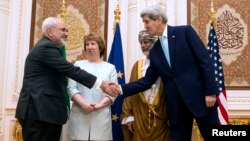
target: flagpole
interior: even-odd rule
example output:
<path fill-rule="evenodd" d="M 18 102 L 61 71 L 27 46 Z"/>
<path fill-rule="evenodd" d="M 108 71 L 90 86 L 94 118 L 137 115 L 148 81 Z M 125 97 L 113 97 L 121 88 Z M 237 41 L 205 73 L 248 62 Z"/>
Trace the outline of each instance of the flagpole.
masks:
<path fill-rule="evenodd" d="M 119 4 L 118 3 L 114 11 L 114 22 L 113 26 L 114 37 L 110 53 L 108 58 L 108 62 L 114 65 L 116 69 L 117 73 L 117 80 L 118 84 L 125 84 L 124 62 L 123 57 L 122 41 L 121 38 L 120 27 L 119 25 L 121 12 Z M 118 96 L 114 102 L 111 107 L 112 119 L 112 131 L 113 141 L 121 141 L 125 140 L 122 138 L 124 138 L 121 126 L 121 117 L 123 100 L 122 96 Z"/>
<path fill-rule="evenodd" d="M 66 14 L 67 12 L 65 6 L 65 0 L 63 0 L 62 3 L 62 5 L 60 9 L 60 17 L 63 21 L 67 20 L 64 18 L 66 18 Z"/>
<path fill-rule="evenodd" d="M 221 125 L 225 125 L 229 124 L 229 120 L 227 104 L 227 99 L 225 86 L 224 81 L 224 76 L 222 62 L 220 55 L 219 47 L 219 43 L 216 34 L 217 23 L 216 16 L 216 12 L 214 9 L 213 0 L 211 0 L 211 8 L 209 13 L 210 17 L 210 22 L 211 24 L 208 36 L 208 47 L 209 53 L 214 62 L 214 64 L 218 64 L 215 67 L 216 72 L 215 74 L 216 78 L 216 82 L 218 86 L 219 90 L 219 94 L 217 98 L 218 106 L 218 115 L 219 121 Z"/>

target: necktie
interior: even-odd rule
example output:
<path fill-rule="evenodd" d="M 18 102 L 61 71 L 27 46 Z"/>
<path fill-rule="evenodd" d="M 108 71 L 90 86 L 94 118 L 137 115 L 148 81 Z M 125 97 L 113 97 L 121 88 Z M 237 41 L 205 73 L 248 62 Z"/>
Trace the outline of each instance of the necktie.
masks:
<path fill-rule="evenodd" d="M 162 35 L 160 39 L 161 39 L 162 48 L 165 55 L 167 61 L 170 67 L 171 67 L 170 59 L 169 50 L 167 37 L 163 36 Z"/>
<path fill-rule="evenodd" d="M 70 108 L 70 100 L 67 89 L 68 84 L 68 80 L 66 76 L 64 79 L 65 79 L 66 86 L 66 90 L 65 94 L 64 94 L 66 99 L 68 112 L 69 112 Z M 66 60 L 66 50 L 65 46 L 63 46 L 59 48 L 61 52 L 61 53 Z"/>

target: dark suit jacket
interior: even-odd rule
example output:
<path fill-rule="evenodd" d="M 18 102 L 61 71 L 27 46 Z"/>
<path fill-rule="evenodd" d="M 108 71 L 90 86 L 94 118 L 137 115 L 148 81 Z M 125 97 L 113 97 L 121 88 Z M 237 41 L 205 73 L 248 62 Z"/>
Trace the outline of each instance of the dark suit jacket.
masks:
<path fill-rule="evenodd" d="M 177 122 L 178 116 L 181 113 L 178 113 L 179 99 L 182 98 L 192 113 L 197 116 L 201 117 L 207 114 L 210 109 L 205 107 L 205 96 L 210 95 L 218 94 L 218 89 L 215 82 L 215 71 L 209 55 L 207 50 L 202 42 L 194 30 L 191 26 L 178 26 L 176 27 L 168 26 L 168 40 L 170 55 L 171 65 L 171 69 L 168 64 L 163 51 L 159 40 L 155 43 L 154 47 L 150 50 L 150 65 L 146 72 L 146 76 L 137 81 L 128 84 L 122 85 L 123 95 L 124 97 L 132 95 L 145 90 L 149 88 L 154 83 L 158 76 L 160 76 L 164 84 L 166 101 L 168 105 L 168 110 L 169 121 L 173 124 Z"/>
<path fill-rule="evenodd" d="M 67 121 L 67 116 L 66 99 L 64 94 L 66 91 L 66 87 L 65 76 L 69 77 L 90 88 L 93 86 L 96 80 L 96 77 L 77 67 L 75 67 L 70 63 L 66 61 L 60 51 L 58 46 L 46 37 L 44 37 L 38 41 L 34 48 L 30 51 L 26 59 L 24 72 L 23 85 L 20 94 L 16 110 L 16 118 L 21 119 L 25 119 L 38 120 L 52 123 L 57 124 L 63 124 Z"/>

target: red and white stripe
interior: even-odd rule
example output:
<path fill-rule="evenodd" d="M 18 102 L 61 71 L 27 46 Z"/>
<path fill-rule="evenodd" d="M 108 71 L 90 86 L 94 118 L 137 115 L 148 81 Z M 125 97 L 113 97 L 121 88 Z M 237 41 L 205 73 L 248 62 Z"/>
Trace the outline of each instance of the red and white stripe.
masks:
<path fill-rule="evenodd" d="M 217 96 L 218 105 L 219 103 L 218 110 L 219 120 L 221 125 L 227 125 L 229 124 L 228 111 L 227 103 L 226 90 L 222 90 L 222 91 L 218 97 Z"/>

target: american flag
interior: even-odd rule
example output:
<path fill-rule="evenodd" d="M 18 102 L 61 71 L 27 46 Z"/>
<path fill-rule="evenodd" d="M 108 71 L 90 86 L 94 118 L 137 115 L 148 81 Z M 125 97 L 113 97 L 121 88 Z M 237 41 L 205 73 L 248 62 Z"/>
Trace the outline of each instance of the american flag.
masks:
<path fill-rule="evenodd" d="M 215 30 L 213 24 L 214 23 L 211 23 L 208 39 L 208 51 L 213 61 L 215 69 L 216 82 L 219 89 L 220 95 L 217 97 L 218 105 L 219 103 L 218 112 L 220 124 L 225 125 L 227 125 L 229 122 L 228 116 L 227 99 L 226 92 L 225 88 L 224 79 L 223 69 L 222 62 L 219 52 L 219 46 Z"/>

